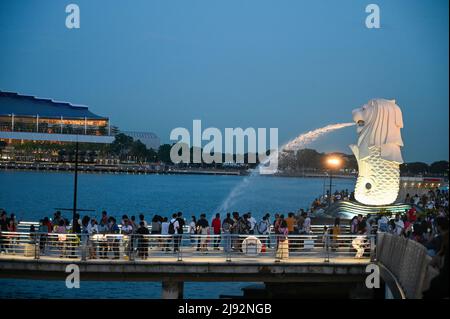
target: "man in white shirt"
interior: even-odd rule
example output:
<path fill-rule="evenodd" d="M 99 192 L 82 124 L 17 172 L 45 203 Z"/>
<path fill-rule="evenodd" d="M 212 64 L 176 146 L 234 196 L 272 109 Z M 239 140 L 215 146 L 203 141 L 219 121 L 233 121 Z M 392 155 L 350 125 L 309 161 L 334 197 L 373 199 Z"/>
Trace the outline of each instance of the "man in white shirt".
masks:
<path fill-rule="evenodd" d="M 179 245 L 181 240 L 181 236 L 177 235 L 179 234 L 179 227 L 178 216 L 175 212 L 172 216 L 172 218 L 169 225 L 169 234 L 173 235 L 173 238 L 174 252 L 178 252 L 179 248 Z"/>
<path fill-rule="evenodd" d="M 401 235 L 404 229 L 404 223 L 400 217 L 399 214 L 396 214 L 395 219 L 395 230 L 397 235 Z"/>
<path fill-rule="evenodd" d="M 305 219 L 303 223 L 303 232 L 306 234 L 310 234 L 311 230 L 311 219 L 306 212 L 302 215 L 304 215 Z"/>
<path fill-rule="evenodd" d="M 378 231 L 381 232 L 386 232 L 388 229 L 388 225 L 389 221 L 387 217 L 384 214 L 378 221 Z"/>
<path fill-rule="evenodd" d="M 163 221 L 161 224 L 161 234 L 162 236 L 166 236 L 169 235 L 169 227 L 170 223 L 168 221 L 167 217 L 164 217 Z M 170 239 L 164 237 L 162 238 L 162 242 L 163 248 L 162 246 L 162 251 L 167 250 L 165 251 L 170 251 L 169 247 Z"/>
<path fill-rule="evenodd" d="M 163 222 L 161 224 L 161 235 L 168 235 L 169 233 L 169 223 L 167 217 L 164 217 Z"/>
<path fill-rule="evenodd" d="M 257 222 L 255 218 L 251 216 L 251 212 L 248 212 L 247 215 L 248 215 L 248 219 L 247 219 L 250 225 L 250 234 L 254 234 L 254 229 L 256 225 Z"/>

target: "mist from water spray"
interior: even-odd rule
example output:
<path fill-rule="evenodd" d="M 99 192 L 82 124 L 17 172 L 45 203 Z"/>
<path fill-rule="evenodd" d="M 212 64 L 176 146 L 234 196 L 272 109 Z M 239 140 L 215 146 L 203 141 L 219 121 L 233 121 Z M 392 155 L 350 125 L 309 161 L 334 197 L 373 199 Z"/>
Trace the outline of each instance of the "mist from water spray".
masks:
<path fill-rule="evenodd" d="M 248 187 L 252 179 L 259 174 L 260 169 L 281 153 L 288 151 L 290 152 L 299 150 L 318 139 L 320 137 L 334 131 L 347 127 L 355 125 L 355 123 L 340 123 L 336 124 L 333 124 L 304 133 L 301 134 L 297 137 L 289 141 L 277 150 L 273 152 L 264 160 L 260 163 L 256 169 L 252 170 L 251 174 L 243 179 L 243 181 L 234 187 L 229 194 L 216 211 L 217 212 L 228 212 L 235 203 L 240 194 Z"/>

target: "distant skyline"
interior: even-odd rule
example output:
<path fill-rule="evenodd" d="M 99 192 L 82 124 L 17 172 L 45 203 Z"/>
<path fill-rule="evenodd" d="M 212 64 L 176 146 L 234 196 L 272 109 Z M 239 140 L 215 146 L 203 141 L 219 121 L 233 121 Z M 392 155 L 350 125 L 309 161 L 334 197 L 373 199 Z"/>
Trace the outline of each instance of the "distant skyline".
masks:
<path fill-rule="evenodd" d="M 120 129 L 132 131 L 150 131 L 158 134 L 162 143 L 168 143 L 171 130 L 177 127 L 192 129 L 192 121 L 200 118 L 204 127 L 279 128 L 279 146 L 301 133 L 334 123 L 351 122 L 351 111 L 373 98 L 395 99 L 403 112 L 405 127 L 402 132 L 404 142 L 403 157 L 406 162 L 421 161 L 429 163 L 449 159 L 449 41 L 448 0 L 349 1 L 238 0 L 106 1 L 80 0 L 60 1 L 23 0 L 21 1 L 0 1 L 0 89 L 87 105 L 92 112 L 109 117 Z M 333 133 L 308 146 L 323 152 L 339 151 L 350 154 L 348 146 L 356 141 L 355 127 L 349 127 Z M 65 25 L 65 7 L 70 3 L 78 4 L 81 12 L 81 28 L 68 30 Z M 374 2 L 381 8 L 381 29 L 367 29 L 365 6 Z"/>

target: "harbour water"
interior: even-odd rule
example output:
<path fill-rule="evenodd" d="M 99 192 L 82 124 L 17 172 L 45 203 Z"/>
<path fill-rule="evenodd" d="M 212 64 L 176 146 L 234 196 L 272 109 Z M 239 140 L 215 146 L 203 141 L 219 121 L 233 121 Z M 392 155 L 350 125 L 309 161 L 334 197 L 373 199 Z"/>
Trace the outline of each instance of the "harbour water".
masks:
<path fill-rule="evenodd" d="M 96 213 L 88 213 L 98 217 L 102 210 L 107 210 L 109 214 L 119 217 L 124 214 L 132 215 L 145 214 L 148 221 L 154 213 L 166 216 L 174 212 L 182 211 L 187 219 L 193 214 L 197 216 L 204 211 L 209 216 L 213 215 L 230 193 L 246 177 L 238 176 L 164 175 L 89 174 L 83 173 L 79 175 L 78 207 L 86 209 L 94 209 Z M 72 207 L 73 193 L 73 174 L 56 172 L 0 171 L 0 208 L 4 208 L 9 213 L 15 213 L 19 220 L 38 220 L 45 216 L 51 217 L 56 207 Z M 266 176 L 257 176 L 233 197 L 232 211 L 246 212 L 250 210 L 258 220 L 265 212 L 270 212 L 272 216 L 276 212 L 286 213 L 309 207 L 313 199 L 329 188 L 328 180 L 321 178 L 293 178 Z M 64 281 L 41 281 L 0 279 L 0 298 L 160 298 L 161 284 L 153 282 L 82 282 L 80 289 L 66 289 Z M 221 295 L 241 295 L 240 289 L 250 283 L 225 283 L 185 283 L 185 298 L 217 298 Z M 333 188 L 353 190 L 355 179 L 333 179 Z"/>

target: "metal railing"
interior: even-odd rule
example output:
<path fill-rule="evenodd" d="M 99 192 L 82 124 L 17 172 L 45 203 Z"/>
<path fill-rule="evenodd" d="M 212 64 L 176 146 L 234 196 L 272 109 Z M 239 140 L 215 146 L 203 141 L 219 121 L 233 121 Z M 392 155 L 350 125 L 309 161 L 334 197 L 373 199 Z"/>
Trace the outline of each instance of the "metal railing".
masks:
<path fill-rule="evenodd" d="M 15 232 L 1 232 L 0 237 L 0 249 L 2 255 L 11 255 L 36 258 L 75 258 L 83 260 L 105 259 L 126 261 L 143 260 L 155 260 L 167 258 L 174 258 L 179 261 L 188 261 L 192 259 L 211 258 L 219 258 L 229 261 L 235 261 L 264 258 L 275 261 L 288 260 L 313 259 L 328 262 L 332 259 L 347 258 L 369 258 L 375 261 L 375 235 L 288 235 L 289 236 L 270 234 L 266 235 L 210 234 L 195 234 L 165 235 L 155 234 L 147 235 L 133 234 L 129 235 L 119 234 L 74 234 Z"/>
<path fill-rule="evenodd" d="M 39 227 L 39 222 L 20 221 L 17 226 L 17 230 L 20 232 L 28 232 L 32 224 L 37 230 Z M 333 225 L 311 225 L 310 233 L 317 235 L 323 234 L 325 226 L 329 229 L 333 228 Z M 342 235 L 350 234 L 350 225 L 340 225 L 340 230 Z M 189 226 L 185 225 L 183 228 L 183 233 L 187 234 L 190 230 Z M 269 234 L 274 234 L 274 229 L 273 225 L 270 225 L 269 230 Z M 150 233 L 152 231 L 152 227 L 150 223 L 147 227 Z M 119 229 L 121 229 L 123 225 L 118 224 Z M 260 235 L 256 230 L 254 235 Z M 210 227 L 210 232 L 212 232 L 212 227 Z M 376 226 L 375 227 L 376 230 Z"/>

